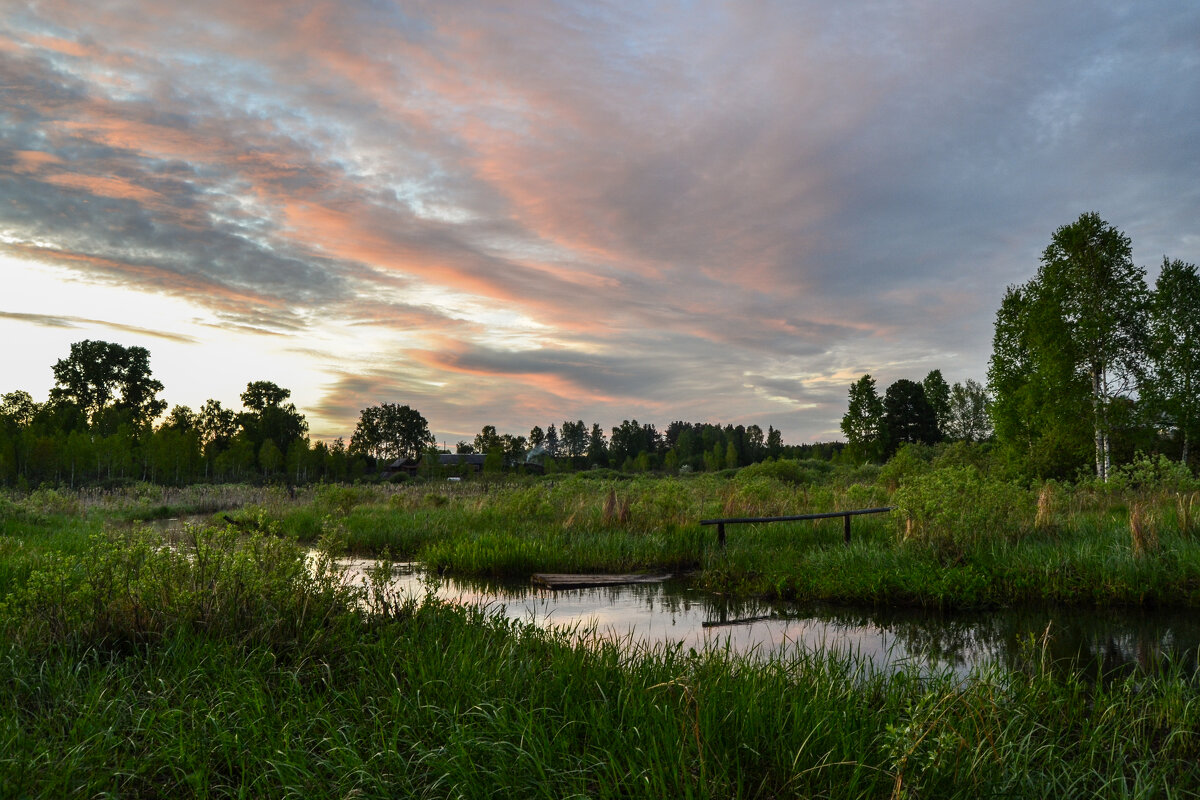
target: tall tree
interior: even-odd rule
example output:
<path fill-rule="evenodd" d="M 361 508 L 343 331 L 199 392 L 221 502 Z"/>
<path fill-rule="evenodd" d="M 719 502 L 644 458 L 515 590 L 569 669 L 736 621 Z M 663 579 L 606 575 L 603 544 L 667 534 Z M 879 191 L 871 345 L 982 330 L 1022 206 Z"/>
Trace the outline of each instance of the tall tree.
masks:
<path fill-rule="evenodd" d="M 499 450 L 503 453 L 503 441 L 500 435 L 498 435 L 496 427 L 492 425 L 484 425 L 480 433 L 475 436 L 473 444 L 475 452 L 486 455 L 495 450 Z"/>
<path fill-rule="evenodd" d="M 1072 477 L 1087 461 L 1092 444 L 1089 424 L 1090 389 L 1088 380 L 1075 368 L 1078 358 L 1066 325 L 1053 303 L 1047 300 L 1035 280 L 1026 285 L 1009 287 L 997 312 L 988 379 L 993 400 L 989 410 L 1001 451 L 1021 470 L 1038 477 Z"/>
<path fill-rule="evenodd" d="M 950 405 L 951 389 L 939 369 L 934 369 L 928 373 L 922 381 L 922 385 L 926 399 L 934 412 L 937 423 L 937 428 L 941 437 L 945 437 L 950 413 Z"/>
<path fill-rule="evenodd" d="M 769 425 L 766 442 L 767 453 L 768 457 L 779 458 L 783 452 L 782 432 Z"/>
<path fill-rule="evenodd" d="M 1057 311 L 1075 348 L 1075 369 L 1083 373 L 1090 383 L 1096 475 L 1106 481 L 1111 467 L 1111 423 L 1108 412 L 1111 399 L 1134 389 L 1142 368 L 1146 342 L 1146 312 L 1147 292 L 1144 270 L 1133 265 L 1130 238 L 1091 212 L 1082 214 L 1076 222 L 1060 227 L 1043 253 L 1042 264 L 1035 279 L 1043 296 Z"/>
<path fill-rule="evenodd" d="M 886 453 L 889 457 L 903 443 L 917 443 L 932 444 L 938 441 L 939 436 L 935 412 L 925 396 L 922 384 L 906 379 L 898 379 L 887 389 L 883 402 L 884 409 L 883 426 L 885 431 Z"/>
<path fill-rule="evenodd" d="M 1151 365 L 1142 388 L 1142 395 L 1156 421 L 1175 429 L 1181 440 L 1181 462 L 1188 463 L 1190 442 L 1200 433 L 1200 279 L 1196 265 L 1165 258 L 1150 303 L 1150 337 L 1149 352 Z"/>
<path fill-rule="evenodd" d="M 605 466 L 608 462 L 608 444 L 602 428 L 598 423 L 593 423 L 588 440 L 588 446 L 586 454 L 589 464 Z"/>
<path fill-rule="evenodd" d="M 883 454 L 883 420 L 884 410 L 883 403 L 877 392 L 875 380 L 868 374 L 864 374 L 860 379 L 850 386 L 848 409 L 841 422 L 841 430 L 846 436 L 852 456 L 859 462 L 879 459 Z"/>
<path fill-rule="evenodd" d="M 530 431 L 528 441 L 531 449 L 544 445 L 545 437 L 545 433 L 540 427 L 535 425 Z"/>
<path fill-rule="evenodd" d="M 156 397 L 164 385 L 152 376 L 149 364 L 149 352 L 143 347 L 129 347 L 98 340 L 85 340 L 71 344 L 69 356 L 56 362 L 53 368 L 56 385 L 50 392 L 51 401 L 77 406 L 84 414 L 90 424 L 98 424 L 106 411 L 113 410 L 125 412 L 130 422 L 139 427 L 148 426 L 166 407 L 166 402 Z"/>
<path fill-rule="evenodd" d="M 289 390 L 268 381 L 256 381 L 248 384 L 241 396 L 242 403 L 248 410 L 238 416 L 244 437 L 254 445 L 255 452 L 260 451 L 263 444 L 268 440 L 272 441 L 277 454 L 285 454 L 294 441 L 307 434 L 308 426 L 303 414 L 298 411 L 293 403 L 282 404 L 292 394 Z"/>
<path fill-rule="evenodd" d="M 950 390 L 949 411 L 944 434 L 952 440 L 970 442 L 981 442 L 991 435 L 991 425 L 988 412 L 990 403 L 985 387 L 973 379 L 968 379 L 965 384 L 956 382 Z"/>
<path fill-rule="evenodd" d="M 350 454 L 369 455 L 378 459 L 390 461 L 399 458 L 415 458 L 433 444 L 435 440 L 429 429 L 427 421 L 419 412 L 407 405 L 384 404 L 363 409 L 348 450 Z"/>
<path fill-rule="evenodd" d="M 584 455 L 587 449 L 588 429 L 582 419 L 574 422 L 564 421 L 560 429 L 561 442 L 568 456 L 573 458 Z"/>

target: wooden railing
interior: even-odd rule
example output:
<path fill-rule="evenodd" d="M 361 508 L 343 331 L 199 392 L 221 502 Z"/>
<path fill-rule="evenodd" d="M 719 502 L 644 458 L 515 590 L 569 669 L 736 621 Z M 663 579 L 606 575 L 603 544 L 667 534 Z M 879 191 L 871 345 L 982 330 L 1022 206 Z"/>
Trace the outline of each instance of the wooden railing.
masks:
<path fill-rule="evenodd" d="M 771 517 L 751 517 L 719 518 L 700 520 L 701 525 L 717 525 L 718 544 L 723 548 L 726 542 L 725 525 L 730 524 L 782 522 L 824 519 L 840 517 L 844 518 L 843 530 L 844 534 L 844 543 L 849 546 L 851 539 L 851 530 L 850 517 L 860 515 L 891 512 L 895 507 L 877 507 L 879 508 L 859 509 L 811 514 Z"/>

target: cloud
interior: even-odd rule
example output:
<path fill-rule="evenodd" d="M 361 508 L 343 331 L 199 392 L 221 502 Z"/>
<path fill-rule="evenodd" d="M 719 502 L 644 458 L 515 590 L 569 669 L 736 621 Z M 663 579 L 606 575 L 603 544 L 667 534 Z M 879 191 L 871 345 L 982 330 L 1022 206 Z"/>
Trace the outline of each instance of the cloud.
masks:
<path fill-rule="evenodd" d="M 198 341 L 193 337 L 165 331 L 139 327 L 105 320 L 84 318 L 75 316 L 58 316 L 4 311 L 0 309 L 0 318 L 27 323 L 38 326 L 54 328 L 77 328 L 83 326 L 99 326 L 122 332 L 152 337 L 179 343 L 193 344 Z"/>
<path fill-rule="evenodd" d="M 331 358 L 313 358 L 319 427 L 345 430 L 362 407 L 408 395 L 433 408 L 445 430 L 464 431 L 489 420 L 518 429 L 553 418 L 722 418 L 792 428 L 796 437 L 836 434 L 846 387 L 858 370 L 889 380 L 940 367 L 951 381 L 985 374 L 992 315 L 1006 284 L 1028 279 L 1052 230 L 1093 208 L 1132 237 L 1139 260 L 1156 263 L 1160 254 L 1200 261 L 1194 231 L 1200 172 L 1193 145 L 1200 134 L 1200 12 L 1179 4 L 954 4 L 695 4 L 687 10 L 565 2 L 414 4 L 242 3 L 92 5 L 53 0 L 16 9 L 0 21 L 0 246 L 8 255 L 53 263 L 139 291 L 185 298 L 265 347 L 314 338 Z"/>

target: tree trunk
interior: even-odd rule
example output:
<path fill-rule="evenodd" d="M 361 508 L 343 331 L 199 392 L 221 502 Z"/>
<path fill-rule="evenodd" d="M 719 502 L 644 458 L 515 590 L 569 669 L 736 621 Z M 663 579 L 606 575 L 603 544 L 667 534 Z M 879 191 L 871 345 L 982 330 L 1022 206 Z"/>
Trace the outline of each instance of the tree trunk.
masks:
<path fill-rule="evenodd" d="M 1102 367 L 1094 366 L 1091 371 L 1093 395 L 1094 431 L 1096 470 L 1097 477 L 1103 482 L 1107 482 L 1110 470 L 1111 455 L 1106 416 L 1106 398 L 1104 394 L 1104 371 Z"/>

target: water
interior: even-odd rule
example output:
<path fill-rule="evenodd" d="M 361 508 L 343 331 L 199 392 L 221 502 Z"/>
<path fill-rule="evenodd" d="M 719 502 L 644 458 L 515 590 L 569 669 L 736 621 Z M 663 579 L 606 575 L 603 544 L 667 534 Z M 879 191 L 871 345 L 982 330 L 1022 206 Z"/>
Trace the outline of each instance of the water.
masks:
<path fill-rule="evenodd" d="M 393 584 L 400 592 L 419 597 L 430 591 L 446 601 L 499 608 L 507 617 L 540 625 L 590 629 L 636 645 L 671 643 L 687 648 L 726 647 L 764 657 L 798 647 L 861 655 L 877 670 L 890 670 L 912 665 L 924 673 L 950 671 L 962 675 L 994 663 L 1018 671 L 1039 662 L 1058 672 L 1076 672 L 1085 678 L 1124 675 L 1132 671 L 1155 672 L 1174 662 L 1195 673 L 1200 642 L 1200 616 L 1194 612 L 1161 612 L 1063 609 L 1004 611 L 947 614 L 917 610 L 884 610 L 768 603 L 751 600 L 735 600 L 694 589 L 683 581 L 586 589 L 550 590 L 528 584 L 439 579 L 430 581 L 416 564 L 398 564 Z M 353 577 L 374 562 L 352 559 L 344 562 Z"/>

